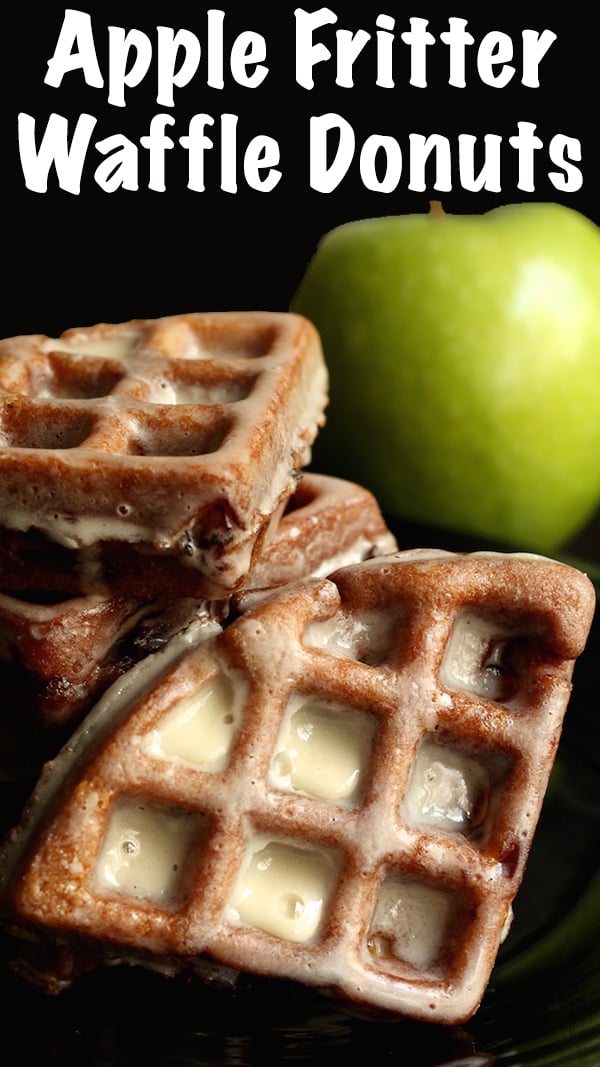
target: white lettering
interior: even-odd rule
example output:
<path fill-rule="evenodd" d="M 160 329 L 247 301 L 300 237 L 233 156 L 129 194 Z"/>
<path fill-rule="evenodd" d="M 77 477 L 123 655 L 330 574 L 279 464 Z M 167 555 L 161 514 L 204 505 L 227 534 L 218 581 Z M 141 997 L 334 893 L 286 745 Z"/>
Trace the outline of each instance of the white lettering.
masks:
<path fill-rule="evenodd" d="M 235 39 L 231 52 L 231 71 L 235 81 L 240 85 L 249 88 L 255 88 L 263 82 L 268 73 L 268 68 L 262 63 L 266 57 L 266 42 L 262 36 L 252 31 L 244 31 Z M 247 71 L 252 65 L 255 69 L 251 72 Z"/>
<path fill-rule="evenodd" d="M 394 88 L 395 84 L 393 76 L 393 50 L 395 19 L 387 15 L 381 14 L 376 18 L 377 34 L 377 72 L 376 85 L 385 88 Z"/>
<path fill-rule="evenodd" d="M 452 187 L 451 172 L 452 174 L 450 144 L 447 138 L 439 134 L 434 134 L 427 137 L 416 134 L 410 134 L 409 138 L 410 150 L 410 175 L 409 188 L 413 191 L 425 191 L 429 185 L 426 179 L 426 164 L 431 153 L 435 152 L 435 179 L 433 187 L 437 190 L 444 191 L 451 191 Z"/>
<path fill-rule="evenodd" d="M 336 31 L 338 46 L 336 53 L 336 84 L 341 87 L 350 88 L 354 86 L 353 69 L 355 61 L 372 36 L 364 30 L 360 30 L 355 33 L 344 29 Z"/>
<path fill-rule="evenodd" d="M 90 14 L 66 8 L 63 22 L 52 58 L 48 62 L 48 71 L 44 80 L 45 84 L 54 87 L 60 86 L 66 72 L 82 69 L 86 85 L 102 89 L 104 82 L 96 54 Z"/>
<path fill-rule="evenodd" d="M 531 192 L 535 191 L 535 151 L 544 147 L 541 139 L 535 136 L 536 125 L 529 122 L 517 122 L 518 131 L 517 135 L 509 139 L 510 146 L 518 151 L 518 188 L 524 191 Z"/>
<path fill-rule="evenodd" d="M 214 125 L 214 119 L 209 115 L 203 113 L 192 116 L 188 129 L 188 134 L 181 137 L 178 142 L 188 153 L 188 188 L 193 191 L 203 192 L 205 188 L 205 172 L 204 168 L 205 154 L 213 148 L 213 141 L 205 134 L 206 126 Z"/>
<path fill-rule="evenodd" d="M 513 57 L 513 41 L 507 34 L 500 32 L 489 32 L 484 38 L 479 48 L 477 56 L 477 67 L 479 75 L 484 84 L 498 88 L 503 88 L 511 81 L 515 73 L 515 68 L 508 63 Z M 494 66 L 502 66 L 499 73 L 494 72 Z"/>
<path fill-rule="evenodd" d="M 540 34 L 534 30 L 524 30 L 522 34 L 523 44 L 523 71 L 522 84 L 527 87 L 538 88 L 540 84 L 539 77 L 539 67 L 541 60 L 558 37 L 553 31 L 546 29 Z"/>
<path fill-rule="evenodd" d="M 68 122 L 66 118 L 53 113 L 49 119 L 38 150 L 35 143 L 35 118 L 21 112 L 18 117 L 18 138 L 20 158 L 26 186 L 31 191 L 43 193 L 47 191 L 49 170 L 54 164 L 60 188 L 76 195 L 80 192 L 81 177 L 87 151 L 97 120 L 92 115 L 82 114 L 79 118 L 69 147 L 68 138 Z"/>
<path fill-rule="evenodd" d="M 552 138 L 549 148 L 550 159 L 553 164 L 562 168 L 563 173 L 550 171 L 548 176 L 553 186 L 562 192 L 576 192 L 582 187 L 583 179 L 581 169 L 571 164 L 573 160 L 580 162 L 582 158 L 581 142 L 574 138 L 561 134 L 557 134 Z"/>
<path fill-rule="evenodd" d="M 491 192 L 500 192 L 501 152 L 502 139 L 501 135 L 486 134 L 484 138 L 484 160 L 477 177 L 475 173 L 475 154 L 478 138 L 470 135 L 460 134 L 458 139 L 459 143 L 459 171 L 461 188 L 473 192 L 478 192 L 484 189 Z"/>
<path fill-rule="evenodd" d="M 372 191 L 387 193 L 393 192 L 398 186 L 402 171 L 402 152 L 396 139 L 389 136 L 370 135 L 366 140 L 360 153 L 359 168 L 362 181 L 366 188 Z M 384 156 L 384 169 L 381 178 L 377 172 L 377 157 Z"/>
<path fill-rule="evenodd" d="M 327 8 L 311 13 L 299 8 L 295 10 L 296 32 L 296 78 L 297 84 L 306 89 L 310 90 L 314 87 L 313 68 L 319 63 L 324 62 L 331 58 L 331 53 L 327 47 L 321 43 L 313 45 L 313 36 L 314 30 L 328 24 L 337 23 L 337 17 L 334 12 Z"/>
<path fill-rule="evenodd" d="M 123 135 L 115 135 L 99 141 L 95 147 L 102 154 L 107 156 L 106 160 L 97 167 L 94 176 L 96 182 L 106 193 L 111 193 L 121 188 L 131 191 L 138 191 L 138 150 L 136 145 Z"/>
<path fill-rule="evenodd" d="M 150 158 L 149 189 L 160 192 L 165 192 L 165 151 L 174 147 L 172 139 L 166 136 L 165 131 L 167 125 L 174 125 L 175 120 L 171 115 L 159 114 L 152 117 L 148 136 L 143 136 L 140 140 L 141 147 L 148 149 Z"/>
<path fill-rule="evenodd" d="M 310 121 L 310 187 L 321 193 L 330 193 L 340 184 L 348 170 L 354 156 L 355 139 L 354 132 L 349 122 L 334 112 L 312 117 Z M 332 162 L 328 163 L 329 148 L 328 137 L 329 133 L 337 130 L 339 140 Z"/>
<path fill-rule="evenodd" d="M 427 47 L 435 44 L 435 37 L 427 31 L 428 19 L 412 17 L 410 20 L 411 30 L 401 34 L 401 40 L 410 47 L 410 84 L 416 87 L 427 88 Z"/>
<path fill-rule="evenodd" d="M 465 52 L 467 46 L 474 44 L 474 39 L 472 35 L 466 32 L 467 19 L 449 17 L 449 30 L 440 34 L 440 40 L 450 48 L 449 65 L 449 85 L 463 89 L 466 85 L 465 64 Z"/>
<path fill-rule="evenodd" d="M 270 192 L 280 181 L 282 173 L 276 168 L 280 161 L 280 150 L 277 141 L 270 136 L 260 135 L 253 138 L 250 142 L 244 156 L 244 177 L 250 188 L 264 192 Z M 261 174 L 266 171 L 264 178 Z"/>
<path fill-rule="evenodd" d="M 174 87 L 180 88 L 188 84 L 198 69 L 201 53 L 200 43 L 196 35 L 185 29 L 180 29 L 175 34 L 172 28 L 160 25 L 157 29 L 158 49 L 158 81 L 157 102 L 160 106 L 167 107 L 174 106 Z M 178 52 L 183 50 L 183 57 L 180 67 L 176 67 Z"/>
<path fill-rule="evenodd" d="M 231 114 L 223 114 L 221 118 L 221 190 L 234 194 L 237 192 L 237 134 L 238 116 Z"/>
<path fill-rule="evenodd" d="M 140 84 L 150 67 L 152 59 L 152 44 L 147 35 L 141 31 L 134 29 L 126 33 L 122 27 L 109 26 L 108 30 L 109 38 L 109 89 L 108 100 L 109 104 L 120 107 L 125 107 L 125 87 L 134 87 Z M 132 64 L 128 69 L 129 55 L 133 49 L 134 55 Z"/>

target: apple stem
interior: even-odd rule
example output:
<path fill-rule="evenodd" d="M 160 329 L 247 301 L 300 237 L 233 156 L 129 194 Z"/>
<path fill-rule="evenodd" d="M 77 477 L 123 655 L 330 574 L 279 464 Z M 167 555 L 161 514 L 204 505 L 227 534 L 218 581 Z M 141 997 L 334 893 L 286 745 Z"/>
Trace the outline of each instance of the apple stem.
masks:
<path fill-rule="evenodd" d="M 441 201 L 430 201 L 429 207 L 431 216 L 437 219 L 441 218 L 445 216 L 445 213 Z"/>

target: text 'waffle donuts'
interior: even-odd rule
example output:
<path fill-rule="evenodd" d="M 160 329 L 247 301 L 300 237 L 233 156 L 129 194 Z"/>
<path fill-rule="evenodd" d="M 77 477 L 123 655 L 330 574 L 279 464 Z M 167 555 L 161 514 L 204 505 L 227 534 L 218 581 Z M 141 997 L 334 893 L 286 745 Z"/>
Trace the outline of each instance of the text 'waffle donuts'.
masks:
<path fill-rule="evenodd" d="M 307 320 L 289 313 L 223 313 L 182 315 L 67 330 L 57 340 L 37 334 L 0 340 L 0 514 L 9 556 L 11 540 L 31 531 L 67 550 L 80 550 L 88 572 L 86 592 L 101 592 L 103 566 L 139 573 L 139 594 L 145 597 L 154 577 L 143 574 L 166 556 L 174 572 L 183 565 L 197 585 L 189 595 L 215 597 L 227 595 L 239 588 L 294 489 L 298 470 L 306 464 L 327 403 L 327 374 L 317 332 Z"/>
<path fill-rule="evenodd" d="M 54 943 L 75 974 L 83 959 L 129 958 L 199 973 L 242 971 L 284 977 L 334 992 L 359 1005 L 445 1023 L 463 1022 L 479 1005 L 512 913 L 561 730 L 575 660 L 585 645 L 595 605 L 593 586 L 581 572 L 541 557 L 479 553 L 467 556 L 424 550 L 381 557 L 280 590 L 225 628 L 195 644 L 193 628 L 112 687 L 62 754 L 47 768 L 22 822 L 8 838 L 0 864 L 4 921 L 46 946 Z M 55 963 L 54 981 L 70 977 Z"/>

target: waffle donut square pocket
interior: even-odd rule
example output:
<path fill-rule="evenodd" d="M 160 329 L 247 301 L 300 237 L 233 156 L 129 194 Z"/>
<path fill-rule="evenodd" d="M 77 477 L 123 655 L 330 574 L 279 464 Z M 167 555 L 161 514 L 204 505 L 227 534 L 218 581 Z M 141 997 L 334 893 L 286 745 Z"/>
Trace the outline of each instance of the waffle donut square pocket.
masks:
<path fill-rule="evenodd" d="M 509 932 L 514 899 L 521 884 L 567 707 L 575 661 L 584 648 L 595 608 L 594 588 L 584 573 L 541 556 L 410 550 L 387 554 L 276 590 L 226 626 L 194 644 L 193 627 L 110 688 L 64 751 L 45 770 L 19 825 L 7 838 L 2 857 L 2 915 L 7 927 L 30 943 L 23 951 L 29 976 L 35 969 L 35 944 L 43 947 L 38 981 L 59 987 L 87 965 L 123 959 L 219 979 L 245 972 L 291 979 L 329 992 L 355 1006 L 451 1025 L 466 1021 L 481 1003 L 501 943 Z M 56 947 L 56 968 L 48 970 L 51 946 Z"/>

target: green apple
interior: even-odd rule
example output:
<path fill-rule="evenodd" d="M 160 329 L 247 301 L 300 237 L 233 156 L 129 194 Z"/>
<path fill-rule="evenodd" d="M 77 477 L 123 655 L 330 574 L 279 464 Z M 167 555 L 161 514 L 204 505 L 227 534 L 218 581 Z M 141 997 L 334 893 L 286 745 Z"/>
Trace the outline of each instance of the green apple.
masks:
<path fill-rule="evenodd" d="M 360 481 L 373 491 L 387 514 L 448 528 L 535 551 L 550 552 L 565 544 L 586 522 L 600 502 L 600 229 L 580 212 L 556 203 L 529 203 L 501 207 L 480 215 L 450 215 L 435 204 L 424 214 L 376 218 L 347 223 L 327 233 L 321 241 L 292 300 L 291 309 L 310 318 L 320 332 L 330 373 L 331 393 L 327 423 L 315 446 L 313 467 Z"/>

